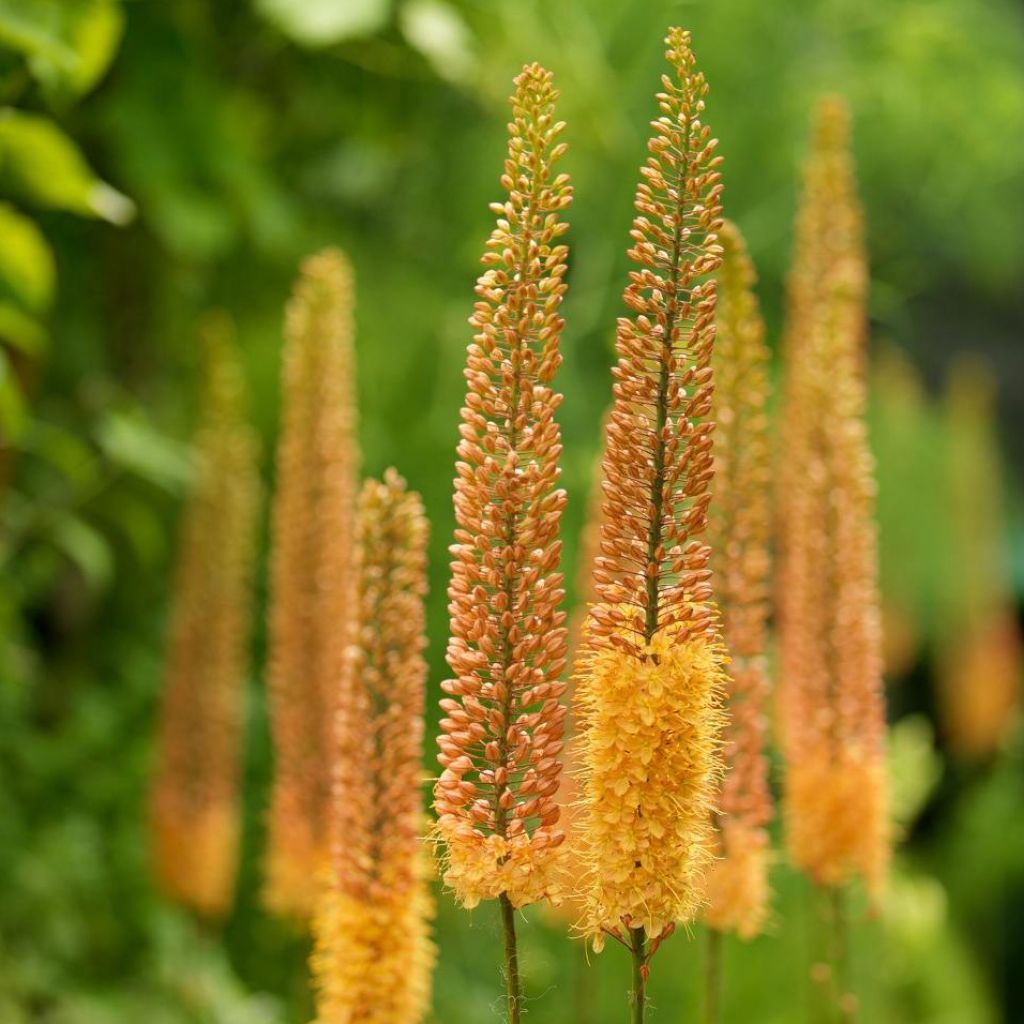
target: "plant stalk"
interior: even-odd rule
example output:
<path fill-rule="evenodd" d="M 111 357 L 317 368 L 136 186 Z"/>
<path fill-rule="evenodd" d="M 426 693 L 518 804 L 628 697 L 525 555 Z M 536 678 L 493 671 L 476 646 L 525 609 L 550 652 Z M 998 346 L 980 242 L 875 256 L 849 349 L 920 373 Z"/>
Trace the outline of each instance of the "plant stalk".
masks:
<path fill-rule="evenodd" d="M 633 962 L 633 979 L 631 997 L 631 1024 L 644 1024 L 646 1007 L 647 958 L 647 936 L 643 927 L 632 930 L 633 942 L 631 947 Z"/>
<path fill-rule="evenodd" d="M 520 1024 L 521 997 L 516 930 L 515 925 L 515 911 L 507 894 L 503 892 L 499 898 L 503 925 L 505 962 L 505 976 L 508 1006 L 508 1024 Z"/>
<path fill-rule="evenodd" d="M 848 920 L 845 892 L 841 887 L 834 887 L 831 892 L 832 944 L 832 959 L 835 999 L 841 1024 L 856 1024 L 856 1000 L 850 988 L 849 941 Z"/>
<path fill-rule="evenodd" d="M 704 1018 L 705 1024 L 720 1024 L 723 971 L 723 935 L 718 929 L 708 928 L 705 968 L 705 995 Z"/>

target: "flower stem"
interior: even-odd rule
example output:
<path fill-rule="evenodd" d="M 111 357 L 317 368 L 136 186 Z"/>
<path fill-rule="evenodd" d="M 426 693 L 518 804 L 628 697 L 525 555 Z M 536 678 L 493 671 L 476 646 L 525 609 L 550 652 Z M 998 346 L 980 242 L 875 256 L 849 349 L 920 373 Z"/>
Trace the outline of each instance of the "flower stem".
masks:
<path fill-rule="evenodd" d="M 631 948 L 633 960 L 633 982 L 631 994 L 631 1024 L 644 1024 L 646 1004 L 647 960 L 647 936 L 643 927 L 632 930 L 633 942 Z"/>
<path fill-rule="evenodd" d="M 499 898 L 503 925 L 505 960 L 505 975 L 508 1005 L 508 1024 L 519 1024 L 521 999 L 517 942 L 515 926 L 515 912 L 507 893 L 502 893 Z"/>
<path fill-rule="evenodd" d="M 718 929 L 710 928 L 707 934 L 707 942 L 705 968 L 705 997 L 704 1016 L 705 1024 L 719 1024 L 721 1017 L 722 976 L 723 972 L 723 935 Z"/>
<path fill-rule="evenodd" d="M 856 998 L 850 990 L 848 923 L 845 892 L 841 887 L 833 887 L 831 894 L 832 952 L 832 961 L 835 997 L 841 1024 L 856 1024 Z"/>

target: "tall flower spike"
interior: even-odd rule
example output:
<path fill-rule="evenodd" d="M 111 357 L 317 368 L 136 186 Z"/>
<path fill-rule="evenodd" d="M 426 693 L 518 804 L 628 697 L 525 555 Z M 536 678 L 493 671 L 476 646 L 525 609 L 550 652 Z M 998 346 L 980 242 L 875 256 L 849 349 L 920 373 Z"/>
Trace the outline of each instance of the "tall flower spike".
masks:
<path fill-rule="evenodd" d="M 729 711 L 726 748 L 727 772 L 719 801 L 719 856 L 709 877 L 706 922 L 719 931 L 732 930 L 747 940 L 762 932 L 768 909 L 768 836 L 765 826 L 772 815 L 765 744 L 768 681 L 765 658 L 769 593 L 771 518 L 771 458 L 767 410 L 769 353 L 764 340 L 764 327 L 754 292 L 755 272 L 741 234 L 727 221 L 722 230 L 723 263 L 719 273 L 718 312 L 714 359 L 715 474 L 709 533 L 716 587 L 730 659 Z"/>
<path fill-rule="evenodd" d="M 557 141 L 565 125 L 554 120 L 555 93 L 551 74 L 534 63 L 517 76 L 502 184 L 509 198 L 491 206 L 499 218 L 482 261 L 488 268 L 477 281 L 478 300 L 470 322 L 477 332 L 467 352 L 467 393 L 462 411 L 454 499 L 456 520 L 449 602 L 452 629 L 446 657 L 454 677 L 444 682 L 439 760 L 443 769 L 434 792 L 438 835 L 445 845 L 444 879 L 467 908 L 486 898 L 501 898 L 507 939 L 510 1016 L 519 1020 L 512 909 L 551 894 L 561 833 L 557 801 L 565 710 L 562 701 L 566 650 L 559 531 L 566 493 L 558 487 L 561 440 L 555 414 L 562 397 L 551 388 L 558 366 L 567 247 L 557 242 L 568 228 L 560 216 L 572 200 L 568 177 L 553 170 L 566 145 Z"/>
<path fill-rule="evenodd" d="M 865 427 L 864 331 L 867 278 L 861 220 L 848 141 L 848 116 L 841 100 L 825 100 L 819 107 L 805 177 L 790 292 L 782 468 L 781 568 L 779 596 L 781 674 L 779 700 L 780 730 L 786 762 L 785 811 L 788 847 L 794 863 L 820 885 L 838 886 L 858 874 L 875 897 L 883 884 L 889 855 L 885 737 L 873 468 Z"/>
<path fill-rule="evenodd" d="M 358 460 L 355 408 L 351 270 L 343 253 L 329 248 L 305 261 L 286 314 L 282 376 L 283 416 L 278 449 L 272 537 L 269 679 L 272 731 L 276 760 L 268 832 L 265 902 L 276 913 L 305 919 L 312 912 L 318 875 L 327 857 L 331 762 L 331 725 L 352 621 L 355 497 Z"/>
<path fill-rule="evenodd" d="M 953 749 L 965 759 L 994 755 L 1017 719 L 1021 702 L 1021 635 L 1014 615 L 1012 589 L 1006 573 L 1005 535 L 1002 517 L 1001 471 L 994 413 L 995 382 L 986 366 L 963 360 L 953 366 L 946 396 L 947 447 L 946 474 L 951 522 L 951 564 L 959 569 L 945 586 L 943 641 L 940 646 L 940 704 L 944 728 Z"/>
<path fill-rule="evenodd" d="M 244 709 L 251 588 L 260 493 L 256 438 L 245 417 L 245 387 L 229 320 L 212 316 L 204 328 L 204 388 L 202 418 L 195 445 L 198 457 L 196 482 L 185 510 L 179 548 L 165 684 L 158 740 L 157 765 L 151 793 L 152 854 L 157 878 L 169 894 L 207 917 L 221 917 L 230 909 L 234 888 L 240 824 L 239 785 L 244 738 Z"/>
<path fill-rule="evenodd" d="M 440 836 L 447 845 L 445 879 L 466 906 L 505 894 L 516 907 L 539 899 L 548 893 L 555 848 L 562 842 L 556 802 L 565 711 L 561 703 L 566 655 L 559 529 L 566 494 L 558 486 L 561 437 L 554 416 L 562 397 L 550 388 L 558 366 L 567 247 L 555 242 L 568 228 L 559 216 L 572 200 L 568 178 L 551 170 L 566 147 L 556 141 L 564 125 L 555 122 L 552 75 L 537 65 L 529 65 L 516 80 L 509 147 L 502 184 L 510 193 L 507 202 L 493 205 L 500 218 L 487 246 L 472 324 L 478 331 L 469 347 L 455 489 L 456 530 L 449 593 L 452 634 L 446 657 L 455 677 L 445 682 L 439 761 L 444 769 L 434 792 Z"/>
<path fill-rule="evenodd" d="M 317 1024 L 418 1024 L 427 1013 L 435 951 L 429 935 L 430 901 L 420 829 L 423 811 L 421 793 L 424 689 L 426 675 L 424 621 L 427 525 L 420 498 L 393 469 L 386 472 L 383 482 L 367 480 L 360 495 L 358 526 L 358 591 L 354 642 L 341 688 L 337 717 L 330 877 L 314 918 L 315 950 L 311 961 L 317 990 Z"/>
<path fill-rule="evenodd" d="M 706 526 L 712 471 L 712 354 L 716 300 L 714 273 L 720 263 L 720 160 L 702 118 L 707 85 L 695 65 L 688 32 L 673 27 L 665 43 L 673 75 L 664 77 L 650 150 L 636 194 L 631 271 L 623 300 L 634 315 L 619 320 L 613 398 L 604 457 L 605 496 L 601 553 L 594 570 L 600 603 L 592 606 L 575 672 L 584 817 L 582 841 L 587 862 L 585 931 L 600 945 L 607 933 L 631 947 L 634 957 L 634 1019 L 641 1019 L 648 958 L 677 922 L 694 918 L 703 897 L 704 876 L 712 855 L 712 811 L 720 773 L 721 701 L 725 656 L 711 599 L 709 547 L 699 539 Z"/>

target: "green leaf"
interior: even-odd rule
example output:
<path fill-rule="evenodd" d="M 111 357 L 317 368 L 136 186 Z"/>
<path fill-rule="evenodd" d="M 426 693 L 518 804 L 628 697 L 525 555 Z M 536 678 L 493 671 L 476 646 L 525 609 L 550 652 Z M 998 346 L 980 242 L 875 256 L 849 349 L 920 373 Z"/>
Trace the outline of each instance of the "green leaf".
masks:
<path fill-rule="evenodd" d="M 46 332 L 41 324 L 12 303 L 0 300 L 0 340 L 32 357 L 38 356 L 46 347 Z"/>
<path fill-rule="evenodd" d="M 6 290 L 13 294 L 29 310 L 38 312 L 46 308 L 51 302 L 55 278 L 54 258 L 50 247 L 34 222 L 7 204 L 0 201 L 0 287 L 6 284 Z"/>
<path fill-rule="evenodd" d="M 24 403 L 19 382 L 8 359 L 2 348 L 0 348 L 0 438 L 5 444 L 19 435 L 24 427 L 26 416 Z"/>
<path fill-rule="evenodd" d="M 72 67 L 75 62 L 74 50 L 61 38 L 62 4 L 56 0 L 0 0 L 0 43 L 18 51 L 31 58 L 39 58 L 66 68 Z"/>
<path fill-rule="evenodd" d="M 470 30 L 460 14 L 453 6 L 443 0 L 409 0 L 402 9 L 399 20 L 402 32 L 409 44 L 421 53 L 440 76 L 454 82 L 465 81 L 470 78 L 477 65 Z"/>
<path fill-rule="evenodd" d="M 257 6 L 266 18 L 278 27 L 283 33 L 302 45 L 310 47 L 328 46 L 348 38 L 371 34 L 384 26 L 389 16 L 390 0 L 280 0 L 256 0 Z"/>
<path fill-rule="evenodd" d="M 118 0 L 0 0 L 0 42 L 24 54 L 34 75 L 51 95 L 77 97 L 91 89 L 103 75 L 117 50 L 124 29 L 124 16 Z"/>
<path fill-rule="evenodd" d="M 176 442 L 160 433 L 140 418 L 123 412 L 115 412 L 106 417 L 97 430 L 97 441 L 106 456 L 114 463 L 157 485 L 174 492 L 180 492 L 192 478 L 192 465 L 187 447 Z"/>
<path fill-rule="evenodd" d="M 113 555 L 107 542 L 94 528 L 73 515 L 62 515 L 56 521 L 51 532 L 51 540 L 79 569 L 87 582 L 97 589 L 101 589 L 110 581 L 113 570 Z"/>
<path fill-rule="evenodd" d="M 0 181 L 13 187 L 28 198 L 43 205 L 101 218 L 116 224 L 124 224 L 134 216 L 134 205 L 130 199 L 97 178 L 74 142 L 50 119 L 8 108 L 0 110 Z"/>

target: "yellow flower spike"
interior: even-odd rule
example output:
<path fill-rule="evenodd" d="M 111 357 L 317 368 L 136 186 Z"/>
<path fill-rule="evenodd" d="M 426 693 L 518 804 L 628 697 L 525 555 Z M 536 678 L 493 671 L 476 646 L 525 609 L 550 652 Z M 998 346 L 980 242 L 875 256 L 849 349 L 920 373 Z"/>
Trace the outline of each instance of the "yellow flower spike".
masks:
<path fill-rule="evenodd" d="M 185 511 L 180 541 L 165 683 L 157 747 L 157 765 L 151 792 L 152 857 L 157 878 L 168 894 L 207 917 L 222 917 L 229 911 L 233 897 L 240 827 L 239 786 L 244 735 L 245 679 L 251 591 L 260 491 L 255 433 L 245 420 L 245 388 L 230 320 L 212 316 L 203 329 L 204 385 L 202 420 L 196 439 L 198 474 Z"/>
<path fill-rule="evenodd" d="M 995 381 L 987 365 L 963 358 L 952 366 L 945 403 L 947 431 L 946 479 L 951 521 L 950 565 L 972 567 L 970 573 L 956 573 L 943 597 L 943 641 L 939 646 L 939 705 L 943 727 L 957 755 L 968 760 L 993 756 L 1017 722 L 1021 706 L 1022 637 L 1014 612 L 1012 585 L 1008 578 L 1002 503 L 1002 477 L 995 419 Z"/>
<path fill-rule="evenodd" d="M 707 84 L 695 67 L 689 33 L 673 27 L 666 40 L 671 76 L 666 75 L 636 197 L 630 257 L 634 264 L 623 299 L 631 314 L 618 322 L 612 408 L 607 425 L 603 469 L 605 491 L 601 551 L 593 569 L 599 601 L 591 607 L 575 674 L 575 701 L 579 711 L 581 822 L 577 841 L 588 864 L 582 929 L 599 945 L 608 933 L 630 948 L 634 962 L 633 1021 L 643 1021 L 650 958 L 677 921 L 691 920 L 703 900 L 704 879 L 711 857 L 712 812 L 721 769 L 720 742 L 725 657 L 711 593 L 708 546 L 699 539 L 706 527 L 712 475 L 712 355 L 721 221 L 719 158 L 703 117 Z"/>
<path fill-rule="evenodd" d="M 317 1024 L 420 1024 L 428 1010 L 435 951 L 428 924 L 434 910 L 427 886 L 426 860 L 421 837 L 422 811 L 421 789 L 424 689 L 426 676 L 424 622 L 427 526 L 420 499 L 392 469 L 381 482 L 367 480 L 360 495 L 358 525 L 358 583 L 353 643 L 340 687 L 334 744 L 335 770 L 331 820 L 331 859 L 313 919 L 315 946 L 311 964 L 317 995 Z"/>
<path fill-rule="evenodd" d="M 557 864 L 564 835 L 558 823 L 565 684 L 561 678 L 567 663 L 559 530 L 566 492 L 559 487 L 561 438 L 555 415 L 562 398 L 552 385 L 562 358 L 559 351 L 568 249 L 560 240 L 569 227 L 561 217 L 573 198 L 569 178 L 554 170 L 566 147 L 559 139 L 565 125 L 555 120 L 556 93 L 551 74 L 534 63 L 517 76 L 502 184 L 507 200 L 491 205 L 498 218 L 482 261 L 487 269 L 477 281 L 478 300 L 470 322 L 476 332 L 467 350 L 466 395 L 461 414 L 454 497 L 456 524 L 448 593 L 451 629 L 446 658 L 453 677 L 445 681 L 438 760 L 442 770 L 433 794 L 444 881 L 464 906 L 498 897 L 504 925 L 509 1018 L 516 1024 L 520 1011 L 514 908 L 557 893 Z"/>
<path fill-rule="evenodd" d="M 821 885 L 837 887 L 859 876 L 876 900 L 884 883 L 890 844 L 885 756 L 885 725 L 876 526 L 874 519 L 874 469 L 864 422 L 865 401 L 864 344 L 867 273 L 862 224 L 849 148 L 848 117 L 842 102 L 831 98 L 820 105 L 806 171 L 791 281 L 783 433 L 779 598 L 780 642 L 779 730 L 786 761 L 784 817 L 788 850 L 794 863 Z"/>
<path fill-rule="evenodd" d="M 754 291 L 755 272 L 739 229 L 726 221 L 720 234 L 724 258 L 719 274 L 719 300 L 714 358 L 715 474 L 708 535 L 716 577 L 716 593 L 730 657 L 729 703 L 730 719 L 726 734 L 727 773 L 718 803 L 718 856 L 708 880 L 708 904 L 703 917 L 714 928 L 752 938 L 762 930 L 768 911 L 768 838 L 765 827 L 773 814 L 765 753 L 766 713 L 769 685 L 765 660 L 769 603 L 771 512 L 771 458 L 767 410 L 769 353 L 764 338 L 764 328 Z"/>
<path fill-rule="evenodd" d="M 302 919 L 311 914 L 317 891 L 315 880 L 325 865 L 330 792 L 332 727 L 338 683 L 350 637 L 353 589 L 355 494 L 359 458 L 355 424 L 352 272 L 342 252 L 328 249 L 306 259 L 287 309 L 282 372 L 282 421 L 277 453 L 277 476 L 272 518 L 269 630 L 269 702 L 275 761 L 268 829 L 264 902 L 275 914 Z"/>

